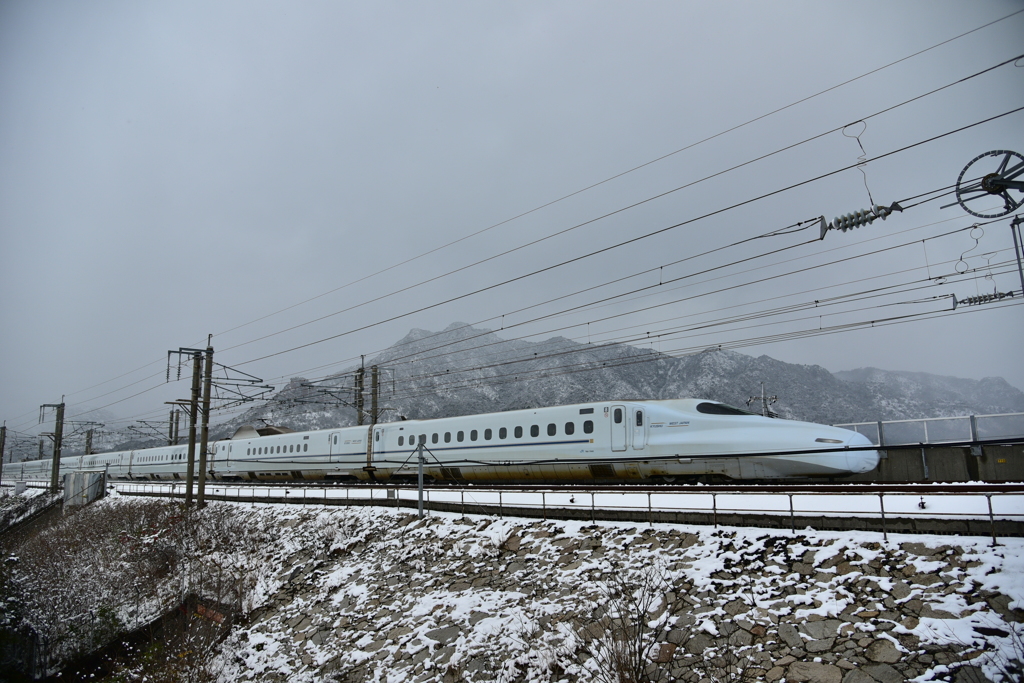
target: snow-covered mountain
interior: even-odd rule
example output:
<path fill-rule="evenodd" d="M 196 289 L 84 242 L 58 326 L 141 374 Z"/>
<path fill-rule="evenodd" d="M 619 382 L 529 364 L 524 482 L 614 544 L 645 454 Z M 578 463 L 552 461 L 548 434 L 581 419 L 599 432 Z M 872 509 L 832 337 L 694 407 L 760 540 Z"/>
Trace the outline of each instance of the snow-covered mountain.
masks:
<path fill-rule="evenodd" d="M 503 339 L 493 332 L 456 322 L 440 332 L 417 329 L 367 363 L 365 410 L 369 411 L 370 364 L 381 368 L 381 421 L 452 416 L 601 400 L 651 399 L 702 397 L 741 406 L 760 392 L 761 381 L 769 395 L 779 396 L 772 409 L 782 417 L 830 423 L 1024 411 L 1024 394 L 1000 378 L 972 380 L 870 368 L 832 374 L 821 366 L 784 363 L 764 355 L 755 357 L 718 347 L 680 358 L 633 346 L 581 344 L 559 336 L 540 342 Z M 228 435 L 241 425 L 267 423 L 303 430 L 356 424 L 352 402 L 353 368 L 308 387 L 304 378 L 296 378 L 276 394 L 273 401 L 257 406 L 214 430 L 217 437 Z"/>

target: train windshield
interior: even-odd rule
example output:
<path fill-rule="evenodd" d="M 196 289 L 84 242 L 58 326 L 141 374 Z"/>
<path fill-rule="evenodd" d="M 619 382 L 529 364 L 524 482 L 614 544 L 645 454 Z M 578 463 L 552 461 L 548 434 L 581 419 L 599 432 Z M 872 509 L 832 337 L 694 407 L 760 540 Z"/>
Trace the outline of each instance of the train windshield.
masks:
<path fill-rule="evenodd" d="M 701 413 L 716 415 L 757 415 L 753 413 L 735 407 L 720 403 L 703 402 L 696 405 L 696 410 Z"/>

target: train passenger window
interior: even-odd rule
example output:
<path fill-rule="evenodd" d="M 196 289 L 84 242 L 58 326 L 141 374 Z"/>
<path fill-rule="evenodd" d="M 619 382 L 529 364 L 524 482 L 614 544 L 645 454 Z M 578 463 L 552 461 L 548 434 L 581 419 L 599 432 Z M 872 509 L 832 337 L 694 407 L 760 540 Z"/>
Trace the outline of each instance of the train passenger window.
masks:
<path fill-rule="evenodd" d="M 499 429 L 499 439 L 503 440 L 507 438 L 507 428 L 503 427 Z"/>
<path fill-rule="evenodd" d="M 614 411 L 614 415 L 613 419 L 615 424 L 621 424 L 623 421 L 623 412 L 621 408 L 616 408 Z"/>
<path fill-rule="evenodd" d="M 447 431 L 444 435 L 444 442 L 446 443 L 450 443 L 451 441 L 451 433 Z"/>
<path fill-rule="evenodd" d="M 458 431 L 456 437 L 458 442 L 463 442 L 465 437 L 465 435 L 463 431 Z"/>
<path fill-rule="evenodd" d="M 565 434 L 570 435 L 574 434 L 575 426 L 573 422 L 567 422 L 565 425 Z"/>
<path fill-rule="evenodd" d="M 594 429 L 594 424 L 592 420 L 588 420 L 584 422 L 584 433 L 589 434 L 593 433 Z"/>
<path fill-rule="evenodd" d="M 289 452 L 294 452 L 294 445 L 289 445 Z"/>
<path fill-rule="evenodd" d="M 478 438 L 478 431 L 476 430 L 471 430 L 470 435 L 470 440 L 475 442 Z"/>
<path fill-rule="evenodd" d="M 523 429 L 521 426 L 517 426 L 514 430 L 514 434 L 515 438 L 522 438 L 523 434 Z"/>
<path fill-rule="evenodd" d="M 424 445 L 426 444 L 426 434 L 420 434 L 419 437 L 419 444 Z"/>
<path fill-rule="evenodd" d="M 643 412 L 638 410 L 636 413 L 636 426 L 643 426 Z"/>
<path fill-rule="evenodd" d="M 535 437 L 539 436 L 539 426 L 537 425 L 532 425 L 530 429 L 530 433 L 531 437 Z"/>
<path fill-rule="evenodd" d="M 557 431 L 557 427 L 554 423 L 550 423 L 547 427 L 547 435 L 550 436 L 555 436 Z"/>
<path fill-rule="evenodd" d="M 492 438 L 493 433 L 491 429 L 486 429 L 484 432 L 484 440 L 490 441 Z"/>
<path fill-rule="evenodd" d="M 308 451 L 308 443 L 304 444 L 303 445 L 303 451 Z"/>
<path fill-rule="evenodd" d="M 431 439 L 432 443 L 437 444 L 439 441 L 439 437 L 438 433 L 433 433 Z"/>
<path fill-rule="evenodd" d="M 404 436 L 399 436 L 398 439 L 398 445 L 401 446 L 404 444 Z"/>
<path fill-rule="evenodd" d="M 282 448 L 283 447 L 279 446 L 277 448 L 277 453 L 281 453 Z"/>

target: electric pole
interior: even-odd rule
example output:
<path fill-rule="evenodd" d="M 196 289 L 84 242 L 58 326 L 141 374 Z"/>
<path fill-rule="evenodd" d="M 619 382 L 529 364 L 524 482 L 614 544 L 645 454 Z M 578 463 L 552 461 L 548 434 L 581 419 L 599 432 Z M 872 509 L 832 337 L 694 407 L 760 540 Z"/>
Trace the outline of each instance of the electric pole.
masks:
<path fill-rule="evenodd" d="M 169 417 L 168 436 L 168 445 L 171 446 L 178 445 L 179 438 L 180 418 L 180 410 L 175 408 L 170 411 Z"/>
<path fill-rule="evenodd" d="M 363 425 L 364 417 L 364 399 L 363 392 L 364 388 L 365 368 L 362 360 L 361 364 L 355 375 L 355 400 L 357 416 L 357 425 Z M 365 357 L 361 355 L 361 359 Z"/>
<path fill-rule="evenodd" d="M 94 430 L 91 428 L 87 430 L 85 438 L 85 451 L 84 455 L 92 455 L 92 446 Z"/>
<path fill-rule="evenodd" d="M 203 387 L 203 395 L 200 457 L 197 505 L 201 510 L 205 505 L 205 490 L 208 444 L 209 422 L 214 349 L 211 345 L 212 334 L 208 338 L 208 345 L 205 352 L 205 367 Z"/>
<path fill-rule="evenodd" d="M 371 425 L 375 425 L 378 421 L 379 377 L 379 372 L 377 364 L 376 365 L 371 366 L 371 410 L 370 421 Z"/>
<path fill-rule="evenodd" d="M 5 421 L 3 425 L 4 426 L 0 426 L 0 481 L 2 481 L 3 458 L 4 456 L 6 441 L 6 433 L 7 429 Z"/>
<path fill-rule="evenodd" d="M 46 408 L 56 408 L 55 430 L 52 436 L 54 444 L 51 471 L 50 491 L 55 494 L 58 490 L 58 483 L 63 431 L 65 404 L 62 398 L 62 402 L 58 404 L 45 404 L 40 407 L 40 422 L 41 424 L 44 414 Z"/>

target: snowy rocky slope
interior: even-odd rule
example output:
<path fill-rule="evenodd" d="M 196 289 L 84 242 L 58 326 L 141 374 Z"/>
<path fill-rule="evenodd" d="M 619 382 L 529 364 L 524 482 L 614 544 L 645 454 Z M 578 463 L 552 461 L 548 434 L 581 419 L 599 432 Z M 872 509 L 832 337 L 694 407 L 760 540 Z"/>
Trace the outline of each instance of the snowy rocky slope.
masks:
<path fill-rule="evenodd" d="M 187 593 L 199 598 L 180 640 L 163 643 L 160 661 L 123 656 L 114 678 L 121 681 L 163 680 L 171 666 L 190 680 L 388 682 L 521 681 L 700 681 L 755 680 L 827 683 L 1020 680 L 1012 661 L 1024 654 L 1024 539 L 1007 539 L 993 548 L 990 539 L 840 533 L 608 523 L 591 524 L 435 514 L 422 519 L 391 508 L 321 508 L 217 503 L 192 516 L 182 516 L 177 505 L 114 496 L 87 507 L 91 534 L 48 535 L 7 551 L 21 559 L 6 571 L 7 609 L 40 627 L 63 634 L 64 651 L 75 650 L 74 637 L 98 644 L 120 625 L 131 625 L 177 605 Z M 193 632 L 212 622 L 228 601 L 239 609 L 225 640 L 209 639 L 201 648 Z M 57 581 L 46 558 L 56 553 L 65 559 Z M 107 615 L 99 631 L 94 615 Z M 634 678 L 616 677 L 626 667 Z"/>
<path fill-rule="evenodd" d="M 600 400 L 702 397 L 741 406 L 765 384 L 768 393 L 780 398 L 771 408 L 783 417 L 831 424 L 849 422 L 1024 411 L 1024 394 L 998 377 L 979 381 L 868 369 L 834 374 L 819 366 L 784 363 L 763 355 L 755 357 L 716 347 L 691 356 L 675 357 L 637 346 L 580 344 L 558 336 L 542 342 L 503 339 L 496 333 L 455 322 L 440 333 L 417 329 L 367 363 L 384 369 L 381 400 L 386 410 L 381 419 L 440 417 Z M 240 425 L 270 423 L 304 430 L 356 424 L 354 409 L 341 405 L 335 396 L 351 400 L 353 379 L 351 369 L 320 382 L 336 396 L 302 386 L 305 380 L 297 377 L 277 393 L 273 401 L 258 406 L 215 430 L 218 437 L 228 435 Z"/>
<path fill-rule="evenodd" d="M 901 538 L 884 542 L 875 534 L 780 533 L 757 530 L 534 522 L 436 515 L 425 520 L 387 510 L 304 512 L 264 509 L 243 514 L 288 516 L 295 521 L 283 544 L 288 550 L 274 581 L 265 585 L 265 601 L 244 627 L 232 632 L 212 666 L 221 680 L 358 681 L 613 681 L 616 668 L 633 661 L 649 680 L 768 680 L 862 683 L 910 680 L 998 680 L 1019 653 L 1024 587 L 1020 540 L 992 549 L 985 539 Z"/>

